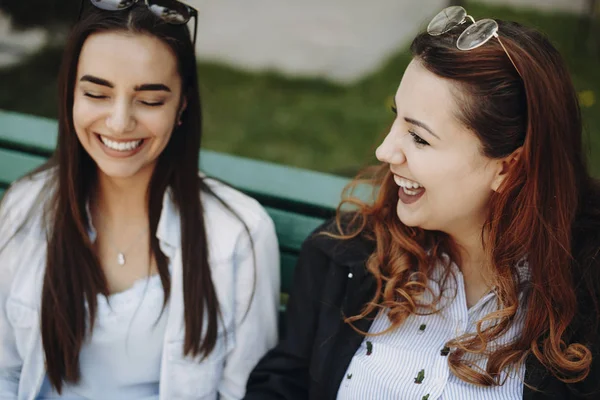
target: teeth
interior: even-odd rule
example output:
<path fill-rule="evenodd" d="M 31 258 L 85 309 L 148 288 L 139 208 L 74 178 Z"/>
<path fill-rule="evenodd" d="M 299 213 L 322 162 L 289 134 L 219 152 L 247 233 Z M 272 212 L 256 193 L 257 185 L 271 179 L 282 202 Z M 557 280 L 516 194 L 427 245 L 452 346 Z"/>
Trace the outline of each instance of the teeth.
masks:
<path fill-rule="evenodd" d="M 130 151 L 136 148 L 142 144 L 143 140 L 138 140 L 127 142 L 119 142 L 113 141 L 100 135 L 100 138 L 104 145 L 114 150 L 119 151 Z"/>
<path fill-rule="evenodd" d="M 417 195 L 419 192 L 415 190 L 411 190 L 406 188 L 407 187 L 402 187 L 402 191 L 403 190 L 405 194 L 415 196 L 413 195 Z"/>
<path fill-rule="evenodd" d="M 417 189 L 422 187 L 419 183 L 394 175 L 394 179 L 397 185 L 405 189 L 405 193 L 410 194 L 417 194 L 414 191 L 409 189 Z"/>

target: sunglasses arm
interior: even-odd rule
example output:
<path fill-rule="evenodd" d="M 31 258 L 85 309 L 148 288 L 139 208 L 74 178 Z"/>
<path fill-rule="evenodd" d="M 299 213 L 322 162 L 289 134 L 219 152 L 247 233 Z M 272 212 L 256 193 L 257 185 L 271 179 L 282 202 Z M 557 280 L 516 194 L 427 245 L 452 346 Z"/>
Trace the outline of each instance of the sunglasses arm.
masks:
<path fill-rule="evenodd" d="M 78 22 L 81 18 L 82 12 L 83 12 L 84 2 L 86 0 L 82 0 L 80 3 L 80 4 L 77 20 Z"/>
<path fill-rule="evenodd" d="M 195 47 L 197 32 L 197 28 L 198 20 L 197 11 L 194 9 L 192 9 L 192 16 L 194 19 L 194 30 L 193 39 L 194 53 L 195 51 Z"/>

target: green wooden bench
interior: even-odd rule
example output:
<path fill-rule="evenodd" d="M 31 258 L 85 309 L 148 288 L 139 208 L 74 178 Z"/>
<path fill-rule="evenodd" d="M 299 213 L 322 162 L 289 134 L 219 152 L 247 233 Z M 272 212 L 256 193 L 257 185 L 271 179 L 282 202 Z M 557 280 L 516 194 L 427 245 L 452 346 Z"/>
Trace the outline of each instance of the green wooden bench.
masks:
<path fill-rule="evenodd" d="M 208 175 L 226 182 L 257 199 L 266 209 L 274 221 L 281 251 L 281 273 L 282 313 L 284 310 L 300 246 L 309 233 L 333 213 L 347 179 L 331 175 L 234 156 L 202 149 L 199 168 Z M 57 121 L 0 110 L 0 195 L 12 182 L 43 163 L 56 147 Z"/>

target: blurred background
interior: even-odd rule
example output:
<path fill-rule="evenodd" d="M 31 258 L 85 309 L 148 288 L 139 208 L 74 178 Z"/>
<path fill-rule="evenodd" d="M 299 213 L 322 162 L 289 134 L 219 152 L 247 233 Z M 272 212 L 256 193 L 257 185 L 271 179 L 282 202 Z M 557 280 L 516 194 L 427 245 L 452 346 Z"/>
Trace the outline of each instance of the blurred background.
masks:
<path fill-rule="evenodd" d="M 247 157 L 347 176 L 353 175 L 361 168 L 374 161 L 373 152 L 392 121 L 391 101 L 404 70 L 410 59 L 407 49 L 412 39 L 438 11 L 449 5 L 463 5 L 474 18 L 495 18 L 512 20 L 536 27 L 547 34 L 566 59 L 578 92 L 584 118 L 586 143 L 593 175 L 600 176 L 600 0 L 487 0 L 473 1 L 429 0 L 211 0 L 187 0 L 199 11 L 197 53 L 205 120 L 204 148 Z M 0 109 L 57 118 L 56 79 L 65 35 L 77 17 L 80 0 L 1 0 L 0 5 Z"/>

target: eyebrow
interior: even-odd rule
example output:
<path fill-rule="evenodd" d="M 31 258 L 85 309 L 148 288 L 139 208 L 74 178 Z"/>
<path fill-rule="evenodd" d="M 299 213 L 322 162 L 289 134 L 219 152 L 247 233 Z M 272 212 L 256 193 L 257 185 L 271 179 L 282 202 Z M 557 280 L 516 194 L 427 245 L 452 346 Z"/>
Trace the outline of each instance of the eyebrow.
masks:
<path fill-rule="evenodd" d="M 162 91 L 171 92 L 171 89 L 167 86 L 163 84 L 157 83 L 151 83 L 147 84 L 138 85 L 134 87 L 134 91 Z M 105 86 L 110 88 L 114 88 L 114 84 L 109 81 L 102 78 L 97 77 L 90 75 L 85 75 L 79 80 L 83 82 L 85 81 L 93 83 L 98 85 Z"/>
<path fill-rule="evenodd" d="M 106 86 L 110 88 L 114 88 L 114 85 L 110 82 L 104 79 L 90 75 L 85 75 L 79 80 L 82 82 L 86 81 L 89 82 L 99 85 L 104 86 Z"/>
<path fill-rule="evenodd" d="M 139 85 L 135 87 L 134 88 L 135 91 L 162 91 L 171 92 L 170 88 L 167 86 L 163 84 L 157 83 L 154 83 L 150 84 L 145 84 Z"/>
<path fill-rule="evenodd" d="M 411 118 L 405 117 L 404 116 L 404 120 L 409 123 L 416 126 L 423 128 L 436 138 L 441 140 L 439 136 L 434 133 L 432 129 L 428 127 L 425 123 L 422 122 Z"/>

